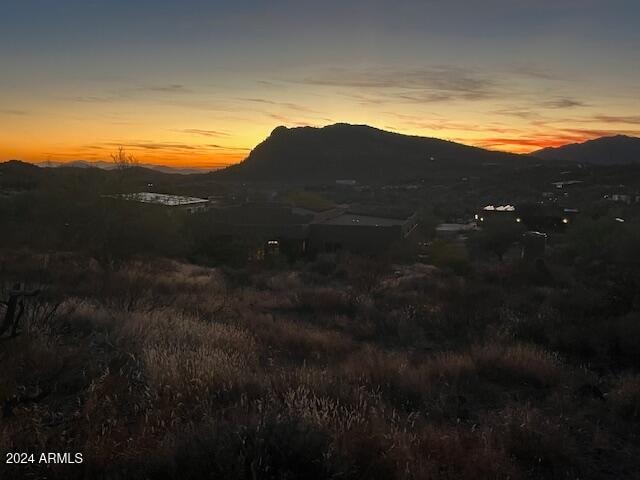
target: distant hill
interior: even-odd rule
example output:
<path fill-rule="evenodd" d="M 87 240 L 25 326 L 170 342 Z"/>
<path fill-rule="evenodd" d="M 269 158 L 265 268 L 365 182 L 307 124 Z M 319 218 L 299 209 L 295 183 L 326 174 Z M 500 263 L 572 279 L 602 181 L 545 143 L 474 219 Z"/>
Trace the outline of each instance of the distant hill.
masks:
<path fill-rule="evenodd" d="M 555 148 L 546 148 L 532 153 L 531 155 L 542 159 L 584 163 L 599 165 L 612 165 L 621 164 L 640 163 L 640 138 L 619 135 L 617 136 L 603 137 L 582 143 L 571 144 Z"/>
<path fill-rule="evenodd" d="M 66 167 L 89 168 L 98 168 L 104 170 L 113 170 L 117 168 L 113 162 L 101 161 L 75 160 L 76 161 L 62 162 L 56 162 L 48 161 L 37 163 L 38 166 L 48 168 Z M 210 170 L 196 169 L 198 168 L 183 168 L 152 164 L 147 164 L 139 163 L 137 166 L 165 173 L 186 175 L 191 174 L 206 173 Z"/>
<path fill-rule="evenodd" d="M 42 170 L 35 165 L 17 160 L 11 160 L 0 163 L 0 194 L 5 190 L 22 190 L 35 188 L 42 177 Z"/>
<path fill-rule="evenodd" d="M 290 182 L 300 181 L 321 182 L 349 179 L 384 182 L 417 177 L 450 171 L 462 176 L 470 169 L 480 168 L 484 165 L 520 165 L 533 162 L 531 158 L 515 154 L 491 151 L 434 138 L 404 135 L 381 130 L 364 125 L 336 124 L 320 128 L 309 127 L 289 128 L 281 126 L 276 128 L 269 137 L 253 149 L 244 161 L 212 174 L 218 177 L 236 180 Z"/>
<path fill-rule="evenodd" d="M 91 168 L 87 165 L 71 163 L 62 165 L 58 168 L 43 168 L 37 165 L 17 160 L 12 160 L 0 163 L 0 190 L 29 190 L 39 188 L 46 184 L 50 188 L 56 185 L 66 185 L 70 182 L 79 183 L 86 185 L 103 186 L 111 182 L 114 188 L 122 187 L 120 172 L 113 169 Z M 128 187 L 141 191 L 146 191 L 151 185 L 160 191 L 174 191 L 176 185 L 190 182 L 192 178 L 208 179 L 207 175 L 179 175 L 137 165 L 127 169 L 125 178 Z"/>

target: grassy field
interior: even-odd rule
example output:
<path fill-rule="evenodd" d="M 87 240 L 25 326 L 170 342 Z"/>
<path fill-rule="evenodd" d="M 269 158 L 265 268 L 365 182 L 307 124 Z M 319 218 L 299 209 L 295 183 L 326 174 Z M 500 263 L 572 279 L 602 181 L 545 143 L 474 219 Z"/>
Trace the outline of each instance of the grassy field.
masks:
<path fill-rule="evenodd" d="M 640 323 L 635 315 L 602 316 L 599 297 L 585 287 L 563 280 L 560 271 L 555 282 L 532 282 L 517 265 L 479 265 L 463 277 L 427 265 L 392 266 L 353 256 L 326 258 L 276 271 L 215 269 L 162 260 L 131 261 L 115 269 L 105 269 L 91 259 L 71 254 L 36 254 L 24 251 L 3 251 L 0 259 L 1 298 L 15 280 L 44 290 L 27 303 L 19 336 L 0 339 L 0 399 L 4 410 L 0 425 L 0 452 L 82 452 L 85 461 L 80 465 L 4 465 L 0 478 L 171 478 L 322 479 L 442 479 L 635 478 L 640 468 Z"/>

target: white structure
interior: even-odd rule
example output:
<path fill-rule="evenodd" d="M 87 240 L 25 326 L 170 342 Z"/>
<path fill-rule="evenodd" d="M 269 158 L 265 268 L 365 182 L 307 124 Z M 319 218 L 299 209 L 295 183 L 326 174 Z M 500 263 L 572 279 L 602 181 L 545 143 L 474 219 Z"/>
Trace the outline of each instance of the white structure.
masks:
<path fill-rule="evenodd" d="M 122 194 L 113 196 L 115 198 L 123 199 L 129 201 L 133 201 L 141 203 L 159 205 L 177 208 L 193 213 L 204 210 L 209 206 L 209 200 L 200 198 L 145 192 L 141 192 L 139 193 Z"/>

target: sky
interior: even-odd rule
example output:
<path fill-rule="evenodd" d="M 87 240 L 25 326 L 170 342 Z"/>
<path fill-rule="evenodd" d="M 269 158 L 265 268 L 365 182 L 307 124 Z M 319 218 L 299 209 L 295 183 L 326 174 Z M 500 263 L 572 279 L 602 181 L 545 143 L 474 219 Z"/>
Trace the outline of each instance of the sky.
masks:
<path fill-rule="evenodd" d="M 121 144 L 141 162 L 179 166 L 215 168 L 240 161 L 277 126 L 320 126 L 340 122 L 370 125 L 395 132 L 441 138 L 497 150 L 524 152 L 614 134 L 640 135 L 640 3 L 636 0 L 322 0 L 233 0 L 1 0 L 0 5 L 0 161 L 15 158 L 30 161 L 106 160 Z"/>

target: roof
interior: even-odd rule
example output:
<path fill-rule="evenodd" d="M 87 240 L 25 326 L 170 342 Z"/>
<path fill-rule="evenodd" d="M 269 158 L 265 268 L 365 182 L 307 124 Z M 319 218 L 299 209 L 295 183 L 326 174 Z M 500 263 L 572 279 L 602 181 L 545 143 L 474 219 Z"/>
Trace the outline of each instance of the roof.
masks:
<path fill-rule="evenodd" d="M 118 196 L 118 197 L 143 203 L 164 205 L 167 206 L 175 206 L 194 205 L 208 203 L 207 199 L 191 197 L 163 194 L 147 192 L 142 192 L 138 193 L 124 194 Z"/>
<path fill-rule="evenodd" d="M 445 232 L 459 232 L 473 230 L 477 227 L 472 223 L 467 224 L 451 223 L 443 223 L 436 226 L 436 231 Z"/>
<path fill-rule="evenodd" d="M 231 225 L 243 225 L 247 226 L 268 225 L 295 225 L 308 224 L 313 218 L 313 214 L 305 213 L 286 205 L 271 203 L 248 203 L 240 205 L 223 207 L 217 208 L 212 210 L 212 218 L 218 223 L 223 223 Z"/>
<path fill-rule="evenodd" d="M 513 205 L 509 205 L 499 206 L 495 207 L 494 205 L 488 205 L 483 208 L 483 210 L 488 211 L 512 212 L 515 211 L 515 207 Z"/>
<path fill-rule="evenodd" d="M 542 232 L 536 231 L 528 231 L 524 233 L 523 232 L 523 237 L 534 238 L 547 238 L 547 234 Z"/>
<path fill-rule="evenodd" d="M 370 226 L 387 227 L 400 226 L 404 225 L 407 221 L 406 219 L 402 219 L 381 217 L 346 213 L 334 217 L 319 221 L 316 223 L 327 225 L 352 226 Z"/>
<path fill-rule="evenodd" d="M 560 188 L 564 186 L 579 184 L 583 183 L 583 181 L 581 180 L 570 180 L 566 181 L 562 181 L 552 182 L 553 185 Z"/>

